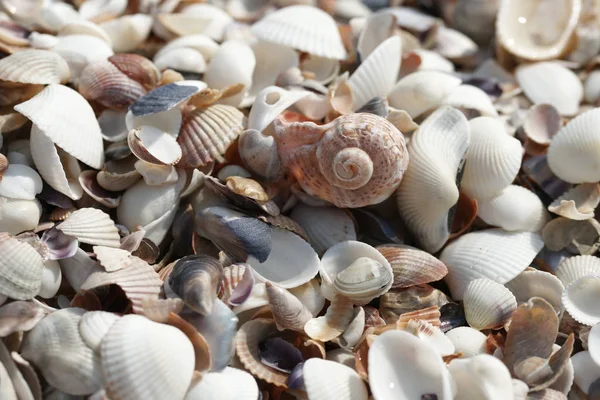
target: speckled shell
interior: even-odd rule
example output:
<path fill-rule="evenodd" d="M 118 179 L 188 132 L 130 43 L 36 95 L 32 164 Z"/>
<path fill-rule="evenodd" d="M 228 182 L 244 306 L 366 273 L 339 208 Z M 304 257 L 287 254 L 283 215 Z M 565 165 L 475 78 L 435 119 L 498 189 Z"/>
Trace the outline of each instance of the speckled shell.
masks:
<path fill-rule="evenodd" d="M 328 124 L 319 126 L 311 122 L 297 122 L 287 123 L 283 113 L 274 123 L 279 153 L 283 164 L 296 178 L 301 186 L 307 193 L 328 201 L 341 208 L 354 208 L 382 202 L 390 196 L 398 186 L 408 165 L 408 154 L 402 133 L 384 118 L 371 114 L 358 113 L 339 117 Z M 345 179 L 342 174 L 348 175 Z"/>

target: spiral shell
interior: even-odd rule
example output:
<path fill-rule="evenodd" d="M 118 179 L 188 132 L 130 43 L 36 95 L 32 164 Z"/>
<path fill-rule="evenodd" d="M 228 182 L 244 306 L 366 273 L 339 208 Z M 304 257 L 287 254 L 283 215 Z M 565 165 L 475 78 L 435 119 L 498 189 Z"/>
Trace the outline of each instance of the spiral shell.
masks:
<path fill-rule="evenodd" d="M 287 121 L 288 113 L 282 113 L 274 123 L 278 150 L 283 164 L 296 178 L 301 186 L 307 193 L 328 201 L 341 208 L 353 208 L 380 203 L 389 197 L 398 186 L 408 165 L 408 154 L 402 133 L 384 118 L 371 114 L 362 113 L 340 116 L 328 124 L 319 126 L 311 122 L 291 122 Z"/>

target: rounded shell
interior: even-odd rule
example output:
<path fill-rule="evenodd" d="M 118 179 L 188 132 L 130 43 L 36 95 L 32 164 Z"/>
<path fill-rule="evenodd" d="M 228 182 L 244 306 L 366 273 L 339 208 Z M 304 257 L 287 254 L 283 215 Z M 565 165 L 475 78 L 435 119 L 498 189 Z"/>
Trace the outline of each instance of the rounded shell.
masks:
<path fill-rule="evenodd" d="M 399 185 L 408 164 L 408 154 L 403 136 L 393 125 L 383 118 L 372 114 L 359 113 L 339 117 L 330 123 L 319 127 L 311 122 L 301 122 L 285 123 L 285 117 L 281 116 L 274 122 L 277 137 L 278 149 L 282 162 L 292 173 L 306 192 L 312 195 L 328 201 L 341 208 L 353 208 L 380 203 L 389 197 Z"/>
<path fill-rule="evenodd" d="M 504 286 L 491 280 L 485 279 L 477 279 L 469 283 L 465 291 L 463 300 L 466 319 L 470 326 L 479 330 L 486 329 L 497 329 L 507 324 L 517 306 L 515 296 Z"/>

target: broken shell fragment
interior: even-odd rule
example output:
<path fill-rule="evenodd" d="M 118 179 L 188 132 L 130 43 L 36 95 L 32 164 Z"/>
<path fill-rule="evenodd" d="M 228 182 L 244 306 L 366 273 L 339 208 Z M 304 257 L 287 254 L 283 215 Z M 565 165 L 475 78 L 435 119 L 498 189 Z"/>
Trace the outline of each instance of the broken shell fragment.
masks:
<path fill-rule="evenodd" d="M 568 191 L 555 200 L 548 206 L 548 210 L 554 213 L 573 220 L 584 220 L 594 217 L 594 211 L 600 202 L 600 185 L 595 183 L 589 184 L 584 183 Z"/>

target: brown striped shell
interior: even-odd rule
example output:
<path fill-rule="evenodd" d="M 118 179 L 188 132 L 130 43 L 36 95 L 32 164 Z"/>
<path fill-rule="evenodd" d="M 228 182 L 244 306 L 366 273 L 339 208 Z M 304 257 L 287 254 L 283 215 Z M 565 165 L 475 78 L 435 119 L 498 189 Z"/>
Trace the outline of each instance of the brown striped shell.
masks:
<path fill-rule="evenodd" d="M 384 118 L 372 114 L 360 113 L 340 116 L 328 124 L 319 126 L 312 122 L 289 122 L 290 113 L 283 113 L 274 121 L 278 151 L 283 164 L 296 178 L 301 186 L 307 193 L 328 201 L 341 208 L 354 208 L 382 202 L 390 196 L 399 185 L 408 164 L 408 154 L 402 133 Z"/>

